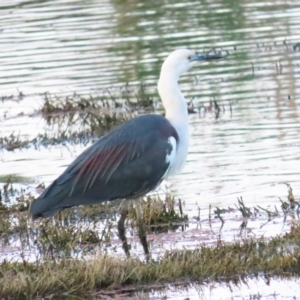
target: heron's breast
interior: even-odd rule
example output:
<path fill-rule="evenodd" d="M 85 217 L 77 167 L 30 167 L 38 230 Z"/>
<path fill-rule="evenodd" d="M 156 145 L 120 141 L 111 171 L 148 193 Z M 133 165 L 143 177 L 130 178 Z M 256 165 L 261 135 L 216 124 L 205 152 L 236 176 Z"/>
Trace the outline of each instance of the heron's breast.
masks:
<path fill-rule="evenodd" d="M 177 144 L 175 138 L 172 144 L 173 148 L 172 153 L 166 158 L 170 160 L 169 161 L 170 165 L 165 175 L 165 177 L 169 177 L 174 175 L 180 172 L 184 166 L 187 157 L 188 151 L 189 141 L 188 136 L 185 136 L 180 139 L 180 136 Z"/>

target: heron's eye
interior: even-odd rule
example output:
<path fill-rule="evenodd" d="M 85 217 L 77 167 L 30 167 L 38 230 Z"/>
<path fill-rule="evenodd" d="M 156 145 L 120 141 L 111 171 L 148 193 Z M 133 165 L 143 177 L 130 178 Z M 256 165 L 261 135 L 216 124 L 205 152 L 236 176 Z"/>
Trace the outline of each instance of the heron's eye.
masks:
<path fill-rule="evenodd" d="M 188 57 L 189 62 L 192 58 L 191 54 L 189 57 L 188 55 Z"/>

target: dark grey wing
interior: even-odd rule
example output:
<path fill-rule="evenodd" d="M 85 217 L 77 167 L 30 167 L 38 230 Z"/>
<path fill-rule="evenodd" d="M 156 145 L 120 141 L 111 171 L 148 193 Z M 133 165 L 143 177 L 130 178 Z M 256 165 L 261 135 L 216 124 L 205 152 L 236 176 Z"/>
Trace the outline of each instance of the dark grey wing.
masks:
<path fill-rule="evenodd" d="M 155 115 L 148 115 L 135 118 L 124 123 L 104 136 L 78 156 L 62 175 L 55 180 L 32 204 L 30 211 L 34 218 L 51 216 L 56 212 L 67 207 L 99 203 L 108 200 L 134 198 L 141 196 L 154 189 L 161 181 L 169 166 L 166 157 L 173 149 L 168 139 L 172 136 L 178 141 L 178 136 L 173 126 L 163 117 Z"/>

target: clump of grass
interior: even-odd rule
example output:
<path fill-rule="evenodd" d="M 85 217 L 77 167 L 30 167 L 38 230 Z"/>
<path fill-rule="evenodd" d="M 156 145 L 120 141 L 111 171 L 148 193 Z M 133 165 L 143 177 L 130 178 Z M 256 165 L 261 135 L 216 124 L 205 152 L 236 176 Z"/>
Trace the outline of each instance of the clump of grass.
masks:
<path fill-rule="evenodd" d="M 16 134 L 13 132 L 8 136 L 4 137 L 0 137 L 0 151 L 1 149 L 5 149 L 8 151 L 12 151 L 16 149 L 24 147 L 24 146 L 26 143 L 26 141 L 22 140 L 20 136 L 20 134 Z"/>
<path fill-rule="evenodd" d="M 115 201 L 91 206 L 82 206 L 62 211 L 50 220 L 42 220 L 37 227 L 36 238 L 36 242 L 43 255 L 51 255 L 52 257 L 63 254 L 70 255 L 75 248 L 79 251 L 80 247 L 85 244 L 101 244 L 102 241 L 108 242 L 112 234 L 112 220 L 116 220 L 119 212 L 119 205 Z M 176 211 L 175 207 L 177 203 L 174 198 L 170 194 L 166 194 L 165 198 L 157 196 L 149 196 L 142 202 L 143 218 L 144 223 L 155 232 L 164 232 L 177 229 L 182 223 L 187 221 L 188 217 L 182 213 L 182 208 Z M 129 210 L 129 219 L 136 228 L 136 214 L 135 209 L 131 206 Z M 101 230 L 96 230 L 99 226 L 99 222 L 107 222 Z M 108 223 L 107 219 L 111 220 Z"/>
<path fill-rule="evenodd" d="M 287 200 L 289 201 L 285 201 L 279 198 L 279 199 L 281 203 L 281 208 L 284 214 L 284 219 L 285 221 L 288 215 L 289 215 L 295 218 L 295 213 L 299 219 L 300 213 L 300 202 L 295 200 L 297 199 L 295 197 L 293 194 L 293 190 L 289 183 L 284 182 L 284 184 L 288 187 L 288 191 Z"/>
<path fill-rule="evenodd" d="M 143 82 L 138 88 L 138 89 L 134 91 L 134 96 L 136 97 L 132 97 L 132 90 L 128 89 L 128 85 L 126 90 L 123 89 L 123 97 L 121 97 L 126 99 L 126 105 L 128 105 L 133 108 L 137 109 L 138 108 L 152 108 L 153 106 L 153 97 L 148 93 L 147 89 L 147 85 Z"/>
<path fill-rule="evenodd" d="M 18 174 L 5 174 L 1 175 L 0 176 L 0 182 L 7 184 L 12 183 L 30 183 L 34 182 L 33 178 L 22 176 Z"/>
<path fill-rule="evenodd" d="M 99 204 L 85 206 L 81 206 L 77 208 L 73 208 L 73 211 L 78 219 L 91 222 L 102 221 L 108 219 L 115 221 L 118 217 L 116 216 L 119 212 L 119 208 L 122 202 L 122 200 L 115 200 L 111 202 L 109 201 Z"/>
<path fill-rule="evenodd" d="M 84 127 L 86 131 L 88 131 L 90 135 L 100 135 L 128 119 L 133 117 L 139 110 L 141 108 L 152 106 L 152 101 L 146 91 L 144 85 L 141 85 L 134 96 L 135 100 L 132 99 L 133 95 L 131 90 L 128 86 L 124 89 L 120 89 L 116 96 L 108 89 L 102 95 L 85 97 L 75 94 L 65 97 L 58 97 L 49 93 L 45 94 L 44 103 L 40 110 L 43 116 L 46 118 L 48 125 L 63 123 L 69 128 L 73 125 Z"/>
<path fill-rule="evenodd" d="M 89 260 L 68 259 L 56 260 L 47 260 L 42 262 L 32 263 L 25 262 L 19 263 L 3 262 L 0 266 L 0 296 L 13 299 L 28 299 L 28 297 L 43 297 L 69 295 L 76 295 L 88 297 L 88 293 L 92 293 L 96 290 L 114 285 L 141 284 L 179 279 L 200 280 L 207 281 L 224 279 L 237 281 L 247 274 L 272 273 L 279 275 L 288 272 L 295 274 L 300 274 L 300 247 L 290 247 L 300 243 L 300 227 L 293 227 L 289 233 L 281 237 L 276 237 L 267 242 L 262 239 L 256 240 L 246 240 L 241 243 L 225 244 L 220 241 L 215 247 L 202 246 L 198 249 L 169 252 L 159 258 L 148 263 L 143 262 L 138 259 L 117 257 L 101 254 Z"/>
<path fill-rule="evenodd" d="M 56 257 L 60 255 L 71 255 L 72 251 L 79 250 L 80 245 L 89 244 L 99 244 L 101 241 L 98 231 L 94 230 L 89 226 L 84 228 L 82 225 L 76 223 L 72 224 L 65 225 L 61 223 L 51 220 L 41 221 L 43 222 L 39 226 L 38 235 L 36 241 L 36 243 L 41 252 L 44 256 L 50 255 L 52 257 Z"/>
<path fill-rule="evenodd" d="M 61 97 L 48 93 L 44 93 L 44 103 L 40 110 L 42 114 L 51 114 L 71 112 L 93 111 L 101 109 L 104 110 L 114 110 L 120 108 L 130 110 L 142 108 L 148 108 L 153 106 L 153 101 L 152 96 L 148 93 L 146 85 L 142 83 L 138 86 L 130 87 L 128 83 L 125 87 L 108 89 L 103 90 L 101 94 L 96 95 L 84 96 L 75 93 L 71 96 Z"/>
<path fill-rule="evenodd" d="M 235 205 L 236 209 L 241 213 L 243 218 L 244 218 L 243 222 L 240 227 L 242 229 L 247 227 L 247 220 L 251 218 L 251 219 L 255 219 L 260 212 L 263 212 L 267 214 L 268 218 L 267 222 L 263 226 L 275 218 L 281 216 L 276 206 L 268 208 L 264 208 L 258 205 L 252 208 L 247 206 L 246 205 L 242 197 L 237 197 L 238 202 L 239 203 Z M 300 202 L 296 200 L 296 198 L 293 194 L 293 190 L 289 184 L 284 182 L 284 184 L 288 186 L 287 202 L 279 198 L 284 216 L 284 223 L 286 220 L 287 216 L 291 216 L 294 219 L 300 216 Z M 216 217 L 220 219 L 222 223 L 221 230 L 226 220 L 221 215 L 235 210 L 231 208 L 225 209 L 221 209 L 217 207 L 214 212 Z M 211 216 L 209 213 L 209 220 L 211 220 Z"/>
<path fill-rule="evenodd" d="M 8 215 L 2 214 L 0 216 L 0 238 L 2 238 L 8 235 L 9 233 L 10 235 L 11 223 L 9 219 Z"/>
<path fill-rule="evenodd" d="M 30 139 L 24 136 L 20 137 L 14 137 L 12 132 L 8 139 L 7 137 L 0 138 L 0 149 L 4 149 L 8 151 L 13 151 L 17 149 L 21 149 L 25 148 L 26 149 L 32 147 L 38 149 L 42 146 L 44 147 L 48 147 L 56 145 L 63 145 L 67 142 L 71 144 L 85 144 L 96 137 L 89 135 L 85 130 L 83 131 L 72 132 L 67 130 L 62 129 L 49 135 L 49 133 L 39 134 L 35 137 Z M 9 139 L 10 138 L 19 140 L 12 145 Z"/>
<path fill-rule="evenodd" d="M 1 95 L 0 97 L 0 101 L 4 102 L 5 101 L 19 101 L 23 99 L 25 97 L 26 97 L 23 92 L 18 90 L 18 95 L 12 95 L 14 94 L 6 95 Z"/>
<path fill-rule="evenodd" d="M 167 193 L 164 196 L 164 198 L 158 195 L 149 195 L 145 197 L 141 204 L 143 215 L 143 220 L 144 224 L 150 228 L 152 232 L 158 233 L 163 232 L 167 232 L 169 229 L 174 230 L 184 223 L 188 221 L 188 215 L 182 213 L 182 205 L 180 200 L 176 201 L 176 200 L 171 194 Z M 131 204 L 129 212 L 129 219 L 136 221 L 136 211 Z"/>
<path fill-rule="evenodd" d="M 254 214 L 252 213 L 250 208 L 246 206 L 242 198 L 243 197 L 241 197 L 236 199 L 238 199 L 238 205 L 236 205 L 236 207 L 242 214 L 242 216 L 247 218 L 252 216 Z"/>
<path fill-rule="evenodd" d="M 0 190 L 0 213 L 3 212 L 7 211 L 8 209 L 6 205 L 4 205 L 3 201 L 4 195 L 2 195 L 2 190 Z"/>
<path fill-rule="evenodd" d="M 30 204 L 34 199 L 33 195 L 22 188 L 14 188 L 13 176 L 8 176 L 7 182 L 3 186 L 0 191 L 0 242 L 7 245 L 19 242 L 28 248 L 34 239 L 35 244 L 43 256 L 51 255 L 52 257 L 62 255 L 69 255 L 76 250 L 80 251 L 81 245 L 88 245 L 99 244 L 103 241 L 109 241 L 111 233 L 111 222 L 102 227 L 98 228 L 100 222 L 104 222 L 108 218 L 112 218 L 118 211 L 108 202 L 101 205 L 87 206 L 82 206 L 60 212 L 54 218 L 40 221 L 37 226 L 33 229 L 28 211 Z M 39 184 L 39 188 L 44 187 Z"/>
<path fill-rule="evenodd" d="M 112 222 L 107 222 L 106 218 L 115 219 L 118 212 L 119 203 L 114 201 L 99 205 L 78 207 L 61 212 L 53 218 L 40 221 L 33 226 L 26 213 L 19 209 L 12 209 L 10 205 L 0 219 L 0 242 L 9 241 L 10 237 L 18 238 L 27 249 L 35 239 L 35 246 L 40 250 L 41 258 L 34 263 L 30 263 L 24 260 L 20 263 L 6 261 L 0 262 L 0 298 L 11 299 L 29 299 L 35 297 L 46 297 L 81 296 L 85 298 L 99 289 L 116 285 L 141 284 L 180 279 L 199 280 L 205 281 L 231 279 L 238 280 L 248 274 L 255 275 L 262 272 L 279 275 L 288 272 L 292 274 L 300 274 L 300 251 L 298 246 L 300 242 L 300 226 L 294 226 L 286 235 L 272 238 L 268 241 L 264 239 L 245 239 L 241 242 L 226 244 L 219 240 L 216 245 L 211 247 L 203 245 L 193 250 L 187 250 L 166 252 L 159 257 L 146 263 L 138 259 L 127 259 L 110 255 L 101 254 L 88 260 L 86 254 L 91 254 L 91 249 L 108 241 L 112 235 Z M 187 216 L 183 213 L 181 202 L 174 199 L 170 194 L 166 193 L 165 197 L 155 196 L 147 196 L 142 203 L 143 215 L 145 224 L 156 232 L 160 232 L 172 229 L 187 221 Z M 255 217 L 255 211 L 250 211 L 240 197 L 237 208 L 245 218 Z M 289 205 L 297 208 L 297 201 L 289 188 L 288 197 Z M 129 208 L 129 218 L 133 225 L 136 219 L 135 210 Z M 23 197 L 20 197 L 20 202 L 30 200 L 23 190 Z M 7 192 L 10 190 L 15 191 L 12 181 L 6 187 Z M 219 215 L 228 212 L 219 210 L 215 213 Z M 99 222 L 106 222 L 105 226 L 99 228 Z M 80 255 L 81 259 L 74 258 Z"/>
<path fill-rule="evenodd" d="M 75 252 L 84 255 L 85 251 L 84 245 L 90 245 L 89 250 L 93 249 L 93 245 L 100 247 L 101 243 L 110 241 L 112 227 L 111 222 L 106 222 L 105 216 L 112 215 L 106 204 L 101 205 L 89 207 L 85 206 L 66 210 L 59 213 L 50 219 L 42 219 L 35 225 L 34 234 L 35 243 L 43 257 L 60 257 L 65 255 L 70 256 L 74 254 Z M 102 221 L 103 225 L 99 226 Z"/>
<path fill-rule="evenodd" d="M 24 192 L 17 196 L 16 197 L 16 202 L 18 202 L 14 204 L 10 207 L 10 211 L 17 212 L 15 211 L 22 212 L 27 212 L 29 208 L 31 203 L 35 198 L 30 192 Z"/>
<path fill-rule="evenodd" d="M 0 190 L 0 213 L 1 211 L 12 212 L 18 212 L 27 211 L 29 207 L 31 202 L 33 201 L 34 197 L 30 192 L 28 192 L 22 188 L 16 189 L 18 188 L 14 188 L 13 183 L 17 182 L 21 182 L 20 179 L 24 180 L 23 179 L 22 177 L 16 177 L 14 175 L 10 176 L 6 177 L 7 182 L 4 184 Z"/>
<path fill-rule="evenodd" d="M 76 143 L 86 144 L 104 134 L 108 131 L 127 120 L 135 116 L 140 112 L 146 109 L 153 109 L 153 105 L 152 97 L 146 92 L 146 86 L 142 84 L 138 88 L 132 89 L 128 86 L 125 88 L 117 89 L 118 93 L 112 94 L 108 88 L 100 95 L 84 97 L 75 93 L 71 96 L 61 97 L 48 93 L 44 94 L 44 101 L 40 109 L 36 114 L 40 113 L 46 120 L 48 126 L 52 128 L 52 133 L 47 132 L 38 134 L 36 137 L 28 139 L 26 136 L 13 132 L 9 136 L 0 137 L 0 149 L 11 151 L 22 148 L 46 146 L 69 143 L 78 144 Z"/>
<path fill-rule="evenodd" d="M 25 136 L 16 135 L 12 133 L 7 137 L 0 137 L 0 149 L 4 149 L 8 151 L 12 151 L 19 149 L 34 147 L 35 149 L 39 149 L 41 147 L 49 147 L 57 145 L 74 144 L 81 144 L 85 145 L 90 142 L 95 140 L 108 131 L 131 117 L 127 114 L 123 114 L 119 116 L 108 116 L 110 115 L 101 116 L 95 115 L 88 112 L 83 115 L 78 116 L 76 120 L 72 119 L 70 121 L 69 116 L 65 115 L 61 116 L 48 116 L 47 121 L 49 126 L 57 126 L 57 128 L 51 128 L 52 132 L 47 132 L 38 134 L 33 138 L 28 138 Z"/>

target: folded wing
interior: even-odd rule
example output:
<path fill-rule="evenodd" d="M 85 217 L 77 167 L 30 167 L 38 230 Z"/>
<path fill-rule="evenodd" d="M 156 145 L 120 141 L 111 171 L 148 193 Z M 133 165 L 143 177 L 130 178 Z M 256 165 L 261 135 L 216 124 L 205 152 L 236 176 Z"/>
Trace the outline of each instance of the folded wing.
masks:
<path fill-rule="evenodd" d="M 124 123 L 101 138 L 75 159 L 71 164 L 32 204 L 30 212 L 34 218 L 43 217 L 48 217 L 65 208 L 80 205 L 86 205 L 119 199 L 137 198 L 156 188 L 162 180 L 172 161 L 166 159 L 174 150 L 174 144 L 170 143 L 170 138 L 174 138 L 178 144 L 178 137 L 177 133 L 171 124 L 163 117 L 156 115 L 148 115 L 135 118 Z"/>

